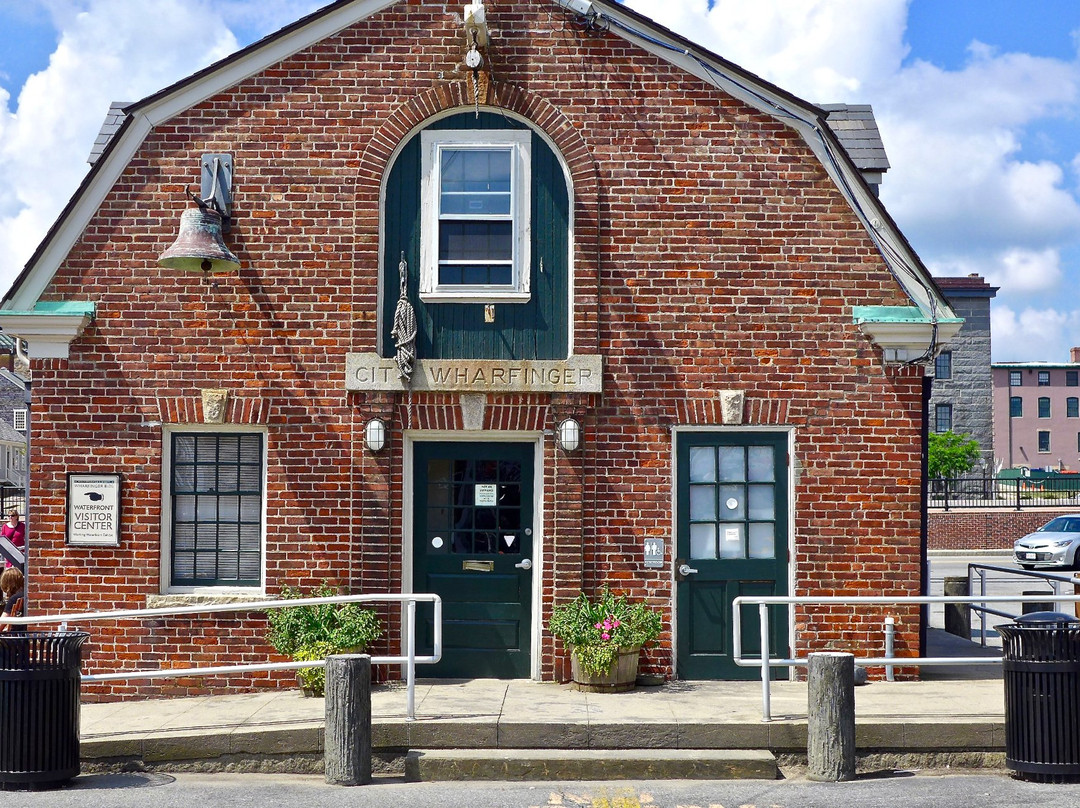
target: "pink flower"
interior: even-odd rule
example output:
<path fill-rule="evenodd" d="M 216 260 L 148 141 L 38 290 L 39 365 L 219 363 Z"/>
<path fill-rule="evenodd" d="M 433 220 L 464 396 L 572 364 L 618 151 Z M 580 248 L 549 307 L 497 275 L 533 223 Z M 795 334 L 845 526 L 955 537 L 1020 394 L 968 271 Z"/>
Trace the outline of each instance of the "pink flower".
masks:
<path fill-rule="evenodd" d="M 607 633 L 602 633 L 602 639 L 605 640 L 609 640 L 611 636 Z"/>

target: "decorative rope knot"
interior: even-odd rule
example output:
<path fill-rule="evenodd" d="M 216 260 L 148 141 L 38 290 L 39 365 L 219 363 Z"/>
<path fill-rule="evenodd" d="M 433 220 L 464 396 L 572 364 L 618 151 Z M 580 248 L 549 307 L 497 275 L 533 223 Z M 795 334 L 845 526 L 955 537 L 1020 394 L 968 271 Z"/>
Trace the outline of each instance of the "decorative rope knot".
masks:
<path fill-rule="evenodd" d="M 400 293 L 394 314 L 391 335 L 395 342 L 396 353 L 395 361 L 400 378 L 410 381 L 416 356 L 417 323 L 414 309 L 407 297 L 407 262 L 402 251 L 399 266 L 399 279 Z"/>

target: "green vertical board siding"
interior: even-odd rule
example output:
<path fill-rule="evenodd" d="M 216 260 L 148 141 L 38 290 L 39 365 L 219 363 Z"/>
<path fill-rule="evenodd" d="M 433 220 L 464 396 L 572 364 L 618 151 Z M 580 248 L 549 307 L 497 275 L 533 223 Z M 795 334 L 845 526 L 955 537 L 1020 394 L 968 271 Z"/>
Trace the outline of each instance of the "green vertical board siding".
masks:
<path fill-rule="evenodd" d="M 421 181 L 421 153 L 419 132 L 405 145 L 390 171 L 385 198 L 381 356 L 394 356 L 394 342 L 390 334 L 399 293 L 398 266 L 403 250 L 409 267 L 408 291 L 418 322 L 417 353 L 419 358 L 462 359 L 562 359 L 568 356 L 569 288 L 568 243 L 569 196 L 562 167 L 548 144 L 534 131 L 531 146 L 531 205 L 532 229 L 530 301 L 523 303 L 495 302 L 495 323 L 484 323 L 484 303 L 426 303 L 419 300 Z M 430 129 L 520 130 L 528 128 L 520 122 L 492 113 L 482 113 L 478 119 L 471 111 L 435 122 Z"/>

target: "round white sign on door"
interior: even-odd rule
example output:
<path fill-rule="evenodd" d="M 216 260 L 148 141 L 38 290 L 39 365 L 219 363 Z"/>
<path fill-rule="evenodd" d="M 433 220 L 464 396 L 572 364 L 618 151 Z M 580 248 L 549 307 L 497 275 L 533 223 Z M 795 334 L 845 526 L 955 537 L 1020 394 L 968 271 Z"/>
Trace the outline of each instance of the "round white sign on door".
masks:
<path fill-rule="evenodd" d="M 726 499 L 726 503 L 727 508 L 733 510 L 738 507 L 738 500 L 733 497 Z"/>
<path fill-rule="evenodd" d="M 442 547 L 444 543 L 443 538 L 437 536 L 432 539 L 431 543 L 434 548 L 438 549 Z"/>

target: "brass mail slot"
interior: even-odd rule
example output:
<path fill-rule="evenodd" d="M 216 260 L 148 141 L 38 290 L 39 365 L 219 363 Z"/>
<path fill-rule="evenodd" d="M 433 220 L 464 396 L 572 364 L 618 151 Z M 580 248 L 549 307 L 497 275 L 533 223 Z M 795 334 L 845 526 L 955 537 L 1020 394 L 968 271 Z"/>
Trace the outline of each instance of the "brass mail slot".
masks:
<path fill-rule="evenodd" d="M 463 571 L 492 572 L 494 569 L 494 561 L 468 560 L 463 560 L 462 565 Z"/>

